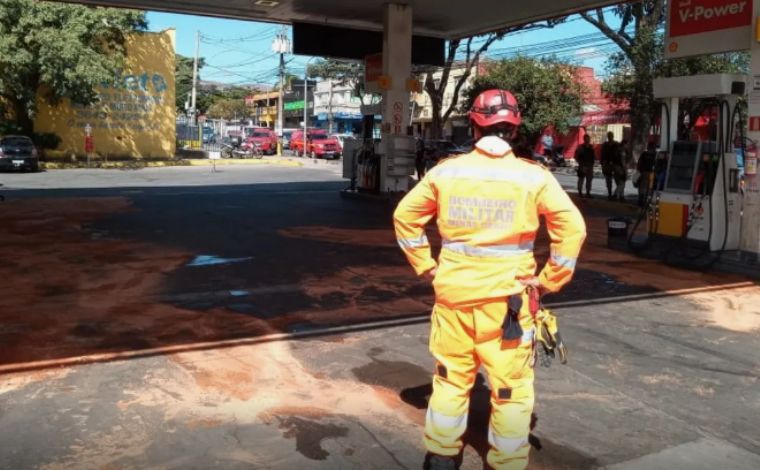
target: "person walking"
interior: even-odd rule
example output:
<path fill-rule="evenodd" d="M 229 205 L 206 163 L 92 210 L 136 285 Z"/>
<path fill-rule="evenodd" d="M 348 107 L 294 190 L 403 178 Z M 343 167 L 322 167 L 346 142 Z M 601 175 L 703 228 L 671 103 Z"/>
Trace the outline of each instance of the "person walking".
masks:
<path fill-rule="evenodd" d="M 627 154 L 626 150 L 623 146 L 623 141 L 617 145 L 618 149 L 616 153 L 613 155 L 612 162 L 613 168 L 612 168 L 614 183 L 615 181 L 615 189 L 613 194 L 613 198 L 623 202 L 625 201 L 625 187 L 628 176 L 628 172 L 626 154 Z"/>
<path fill-rule="evenodd" d="M 511 145 L 521 120 L 517 101 L 509 91 L 489 89 L 476 97 L 469 115 L 477 143 L 472 152 L 446 159 L 430 171 L 400 202 L 394 213 L 394 224 L 397 241 L 416 273 L 432 281 L 436 300 L 432 315 L 429 347 L 436 360 L 432 394 L 426 415 L 424 443 L 428 453 L 427 464 L 432 470 L 455 469 L 464 444 L 462 439 L 467 427 L 470 393 L 480 366 L 485 367 L 490 385 L 492 410 L 488 436 L 490 447 L 486 462 L 495 469 L 522 470 L 528 465 L 530 422 L 534 403 L 533 374 L 537 303 L 531 293 L 556 292 L 572 278 L 586 232 L 582 215 L 551 173 L 539 164 L 515 157 Z M 551 257 L 538 275 L 533 250 L 542 215 L 551 238 Z M 438 260 L 433 258 L 425 227 L 435 217 L 442 240 L 442 247 Z"/>
<path fill-rule="evenodd" d="M 620 144 L 614 140 L 614 134 L 611 132 L 607 132 L 607 141 L 602 144 L 601 149 L 600 161 L 602 168 L 602 172 L 604 176 L 608 193 L 608 199 L 612 200 L 616 197 L 617 192 L 613 196 L 613 182 L 615 179 L 615 168 L 616 164 L 620 159 Z"/>
<path fill-rule="evenodd" d="M 641 154 L 637 163 L 637 170 L 639 174 L 638 183 L 638 204 L 641 208 L 645 206 L 649 196 L 650 186 L 653 184 L 652 177 L 655 167 L 656 161 L 656 145 L 651 142 L 647 145 L 647 150 Z"/>
<path fill-rule="evenodd" d="M 575 159 L 578 165 L 577 173 L 578 175 L 578 193 L 580 197 L 583 197 L 583 187 L 585 181 L 585 195 L 590 198 L 591 196 L 592 181 L 594 176 L 594 172 L 595 154 L 593 146 L 591 144 L 591 137 L 586 133 L 583 138 L 583 142 L 576 150 L 575 155 Z"/>

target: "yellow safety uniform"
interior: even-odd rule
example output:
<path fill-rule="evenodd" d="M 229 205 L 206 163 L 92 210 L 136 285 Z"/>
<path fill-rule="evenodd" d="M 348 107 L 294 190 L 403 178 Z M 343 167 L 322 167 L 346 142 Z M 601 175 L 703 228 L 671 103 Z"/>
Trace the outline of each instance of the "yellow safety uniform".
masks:
<path fill-rule="evenodd" d="M 540 216 L 544 216 L 551 241 L 551 257 L 537 278 L 544 291 L 556 292 L 571 279 L 586 232 L 582 216 L 552 174 L 541 166 L 515 157 L 504 140 L 491 136 L 481 139 L 471 153 L 445 160 L 429 172 L 400 203 L 394 215 L 397 240 L 418 275 L 437 269 L 433 283 L 437 299 L 431 319 L 430 349 L 437 361 L 425 429 L 425 445 L 431 453 L 446 456 L 457 456 L 462 449 L 469 405 L 469 394 L 480 366 L 487 370 L 491 390 L 492 414 L 488 436 L 491 449 L 486 460 L 495 469 L 524 469 L 527 464 L 529 427 L 534 400 L 532 360 L 535 332 L 523 279 L 535 279 L 537 268 L 533 252 Z M 518 319 L 524 333 L 515 343 L 502 340 L 502 327 L 507 311 L 507 298 L 515 295 L 524 296 Z M 425 230 L 426 224 L 435 216 L 443 243 L 438 262 L 433 259 Z"/>

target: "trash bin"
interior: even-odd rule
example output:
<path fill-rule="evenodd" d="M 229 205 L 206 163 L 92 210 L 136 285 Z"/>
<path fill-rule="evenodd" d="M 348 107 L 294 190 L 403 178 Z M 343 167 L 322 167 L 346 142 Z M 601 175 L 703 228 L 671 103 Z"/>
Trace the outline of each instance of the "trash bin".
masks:
<path fill-rule="evenodd" d="M 608 247 L 613 248 L 624 249 L 627 243 L 629 228 L 631 224 L 631 220 L 624 217 L 613 217 L 607 219 L 608 235 Z"/>

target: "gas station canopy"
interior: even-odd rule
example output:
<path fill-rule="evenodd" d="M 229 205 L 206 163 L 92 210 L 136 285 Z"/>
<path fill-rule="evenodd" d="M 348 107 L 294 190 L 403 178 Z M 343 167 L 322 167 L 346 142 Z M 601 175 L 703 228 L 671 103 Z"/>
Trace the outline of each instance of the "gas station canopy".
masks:
<path fill-rule="evenodd" d="M 75 3 L 131 8 L 280 23 L 308 23 L 357 29 L 381 31 L 383 26 L 383 7 L 389 0 L 160 0 L 63 0 Z M 413 13 L 413 32 L 417 35 L 446 39 L 455 39 L 570 14 L 619 2 L 607 0 L 436 0 L 400 0 L 391 3 L 411 5 Z"/>

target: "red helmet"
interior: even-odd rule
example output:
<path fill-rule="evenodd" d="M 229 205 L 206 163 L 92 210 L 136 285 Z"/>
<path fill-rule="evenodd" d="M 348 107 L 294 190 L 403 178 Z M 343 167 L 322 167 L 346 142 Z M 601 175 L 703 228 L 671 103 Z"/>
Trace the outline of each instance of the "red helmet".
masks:
<path fill-rule="evenodd" d="M 518 127 L 521 123 L 521 116 L 516 98 L 509 91 L 496 89 L 491 89 L 483 92 L 478 95 L 474 101 L 469 114 L 471 122 L 478 127 L 484 128 L 500 124 L 509 124 Z"/>

